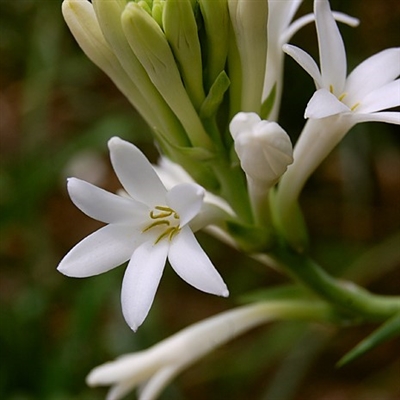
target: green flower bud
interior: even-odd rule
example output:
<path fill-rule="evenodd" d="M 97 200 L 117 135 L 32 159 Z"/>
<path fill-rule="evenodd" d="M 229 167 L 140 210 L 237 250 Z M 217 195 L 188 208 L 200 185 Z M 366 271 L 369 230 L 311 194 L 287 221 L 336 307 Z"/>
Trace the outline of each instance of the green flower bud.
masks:
<path fill-rule="evenodd" d="M 164 7 L 163 16 L 163 26 L 166 37 L 171 47 L 179 67 L 186 90 L 196 110 L 198 111 L 205 97 L 203 86 L 201 49 L 197 29 L 197 25 L 190 0 L 167 0 Z"/>
<path fill-rule="evenodd" d="M 163 32 L 157 22 L 135 3 L 130 2 L 127 6 L 122 14 L 122 26 L 129 44 L 148 74 L 152 82 L 175 114 L 183 126 L 193 146 L 199 146 L 211 150 L 213 149 L 213 144 L 204 129 L 196 111 L 193 106 L 183 85 L 180 74 L 175 61 L 174 56 Z"/>
<path fill-rule="evenodd" d="M 267 26 L 268 8 L 267 1 L 251 0 L 229 0 L 228 3 L 231 20 L 236 40 L 236 44 L 239 52 L 242 72 L 241 89 L 241 111 L 260 113 L 263 86 L 266 62 L 267 42 Z"/>

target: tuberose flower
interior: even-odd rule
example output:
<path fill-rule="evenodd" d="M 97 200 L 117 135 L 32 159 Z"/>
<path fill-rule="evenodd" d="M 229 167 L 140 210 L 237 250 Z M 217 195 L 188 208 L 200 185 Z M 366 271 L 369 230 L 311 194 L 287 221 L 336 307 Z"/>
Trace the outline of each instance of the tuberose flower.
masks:
<path fill-rule="evenodd" d="M 377 121 L 400 124 L 400 112 L 379 112 L 400 105 L 400 80 L 396 79 L 400 74 L 400 47 L 388 49 L 374 55 L 363 62 L 346 78 L 347 68 L 345 47 L 327 0 L 314 0 L 315 15 L 319 46 L 320 64 L 320 70 L 312 58 L 306 52 L 292 45 L 284 45 L 285 52 L 291 56 L 309 73 L 314 80 L 317 90 L 309 101 L 305 113 L 305 118 L 318 119 L 340 114 L 353 125 L 360 122 Z"/>
<path fill-rule="evenodd" d="M 279 215 L 278 219 L 281 230 L 294 248 L 304 249 L 304 234 L 303 220 L 299 214 L 297 200 L 304 185 L 308 178 L 355 124 L 372 120 L 400 125 L 400 113 L 393 111 L 383 111 L 400 105 L 400 80 L 396 79 L 400 73 L 400 48 L 393 48 L 382 51 L 364 61 L 346 77 L 347 71 L 346 55 L 343 41 L 327 0 L 314 0 L 314 8 L 319 47 L 320 69 L 309 54 L 294 46 L 284 45 L 284 51 L 295 59 L 313 78 L 317 89 L 309 102 L 305 111 L 305 117 L 309 118 L 294 148 L 294 163 L 290 166 L 280 182 L 276 203 Z"/>
<path fill-rule="evenodd" d="M 286 300 L 265 302 L 242 306 L 211 317 L 190 326 L 145 350 L 125 355 L 117 359 L 94 368 L 87 377 L 87 383 L 91 386 L 112 385 L 107 395 L 107 400 L 119 400 L 136 387 L 140 388 L 138 399 L 143 400 L 153 400 L 157 398 L 165 387 L 180 373 L 185 369 L 220 346 L 249 330 L 264 323 L 276 320 L 294 319 L 299 320 L 317 321 L 329 319 L 329 307 L 319 301 L 311 300 L 292 299 Z"/>
<path fill-rule="evenodd" d="M 275 91 L 273 106 L 268 116 L 268 120 L 277 121 L 278 117 L 281 100 L 283 85 L 283 73 L 284 53 L 282 49 L 283 45 L 289 42 L 293 35 L 303 27 L 315 19 L 313 13 L 304 15 L 297 19 L 293 20 L 303 0 L 268 0 L 267 49 L 267 54 L 264 85 L 262 99 L 263 101 Z M 340 12 L 334 12 L 333 15 L 336 20 L 352 26 L 358 26 L 359 20 L 349 16 Z"/>
<path fill-rule="evenodd" d="M 154 298 L 165 264 L 167 257 L 172 267 L 179 276 L 194 287 L 205 292 L 222 296 L 228 296 L 227 287 L 196 239 L 189 224 L 202 208 L 204 191 L 199 185 L 188 183 L 180 184 L 167 191 L 143 153 L 133 145 L 114 136 L 108 143 L 112 165 L 128 196 L 118 196 L 76 178 L 69 178 L 68 189 L 71 198 L 75 205 L 88 216 L 108 224 L 81 241 L 65 256 L 58 266 L 58 270 L 67 276 L 76 277 L 86 277 L 100 274 L 120 265 L 130 259 L 123 280 L 121 296 L 123 314 L 130 327 L 135 331 L 142 324 L 148 313 Z"/>

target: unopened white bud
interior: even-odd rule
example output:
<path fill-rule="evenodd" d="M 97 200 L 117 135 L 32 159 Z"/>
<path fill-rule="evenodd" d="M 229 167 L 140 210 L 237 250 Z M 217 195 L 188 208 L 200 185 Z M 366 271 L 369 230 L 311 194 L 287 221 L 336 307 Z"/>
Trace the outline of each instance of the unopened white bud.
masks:
<path fill-rule="evenodd" d="M 236 152 L 240 160 L 241 166 L 248 178 L 263 185 L 265 189 L 272 187 L 279 179 L 293 161 L 293 151 L 291 142 L 289 137 L 283 128 L 275 122 L 263 120 L 255 113 L 251 113 L 239 112 L 232 120 L 230 124 L 230 131 L 234 140 L 234 144 Z"/>

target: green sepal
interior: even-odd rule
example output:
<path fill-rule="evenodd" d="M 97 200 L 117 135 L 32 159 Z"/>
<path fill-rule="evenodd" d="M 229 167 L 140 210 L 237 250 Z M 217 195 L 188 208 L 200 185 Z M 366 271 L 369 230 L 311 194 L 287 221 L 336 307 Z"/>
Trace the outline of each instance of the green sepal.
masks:
<path fill-rule="evenodd" d="M 155 130 L 157 137 L 162 141 L 163 145 L 167 145 L 168 147 L 181 154 L 185 157 L 188 157 L 196 161 L 200 161 L 202 162 L 206 161 L 210 161 L 216 158 L 216 154 L 213 152 L 201 147 L 197 147 L 181 146 L 175 144 L 171 142 L 167 136 L 162 132 L 158 130 Z"/>
<path fill-rule="evenodd" d="M 351 350 L 342 357 L 337 363 L 337 367 L 341 367 L 353 361 L 382 343 L 400 335 L 400 313 L 389 319 L 382 325 L 370 335 L 363 340 Z"/>
<path fill-rule="evenodd" d="M 266 120 L 268 120 L 268 118 L 271 112 L 275 102 L 276 96 L 276 83 L 275 83 L 268 96 L 264 101 L 261 106 L 260 113 L 260 118 Z"/>
<path fill-rule="evenodd" d="M 201 119 L 207 119 L 213 117 L 217 112 L 219 107 L 223 100 L 224 95 L 230 85 L 230 81 L 228 76 L 224 70 L 220 72 L 220 73 L 212 85 L 205 99 L 200 108 L 199 114 Z"/>
<path fill-rule="evenodd" d="M 244 224 L 235 220 L 227 220 L 226 224 L 228 231 L 231 235 L 245 252 L 252 253 L 258 252 L 267 251 L 271 248 L 272 244 L 272 235 L 270 230 L 263 227 L 248 224 Z"/>

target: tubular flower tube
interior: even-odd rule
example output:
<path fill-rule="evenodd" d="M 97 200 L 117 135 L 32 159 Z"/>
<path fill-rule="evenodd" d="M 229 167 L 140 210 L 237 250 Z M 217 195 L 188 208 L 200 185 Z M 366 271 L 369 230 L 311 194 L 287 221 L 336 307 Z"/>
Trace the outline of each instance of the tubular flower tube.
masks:
<path fill-rule="evenodd" d="M 76 277 L 86 277 L 100 274 L 116 267 L 130 259 L 123 280 L 121 298 L 123 314 L 130 327 L 136 331 L 146 317 L 153 301 L 167 258 L 175 272 L 189 284 L 202 291 L 226 297 L 228 293 L 227 287 L 213 265 L 196 240 L 189 224 L 200 212 L 203 204 L 204 190 L 197 184 L 180 184 L 167 191 L 144 155 L 133 145 L 114 136 L 109 142 L 111 162 L 128 196 L 117 196 L 78 179 L 70 178 L 68 182 L 68 190 L 74 204 L 88 216 L 108 224 L 81 241 L 65 256 L 58 266 L 58 270 L 67 276 Z"/>
<path fill-rule="evenodd" d="M 313 78 L 317 89 L 308 103 L 304 116 L 309 119 L 306 124 L 294 149 L 294 161 L 280 182 L 276 201 L 279 217 L 278 222 L 287 237 L 292 236 L 289 240 L 294 244 L 297 229 L 289 228 L 298 207 L 297 200 L 307 179 L 354 125 L 361 122 L 377 121 L 400 125 L 400 113 L 393 111 L 383 111 L 400 105 L 400 48 L 393 48 L 382 51 L 365 60 L 346 77 L 346 55 L 344 45 L 327 0 L 315 0 L 314 6 L 320 57 L 320 69 L 308 54 L 295 46 L 285 45 L 284 50 L 298 62 Z"/>
<path fill-rule="evenodd" d="M 107 396 L 107 400 L 119 400 L 136 387 L 140 386 L 139 395 L 140 400 L 155 400 L 164 388 L 182 371 L 220 346 L 249 330 L 261 324 L 275 320 L 288 319 L 307 320 L 316 321 L 329 319 L 332 315 L 329 307 L 323 303 L 317 301 L 291 300 L 284 300 L 261 303 L 245 306 L 219 314 L 188 327 L 144 351 L 125 355 L 115 360 L 99 366 L 92 370 L 87 378 L 87 383 L 91 386 L 108 385 L 112 386 Z"/>
<path fill-rule="evenodd" d="M 246 174 L 250 198 L 251 198 L 253 209 L 259 220 L 266 224 L 270 222 L 269 213 L 269 191 L 276 184 L 287 168 L 293 162 L 292 151 L 292 145 L 289 136 L 277 123 L 263 120 L 255 113 L 246 113 L 240 112 L 232 120 L 230 124 L 230 131 L 234 140 L 235 149 L 240 161 L 241 166 Z"/>

